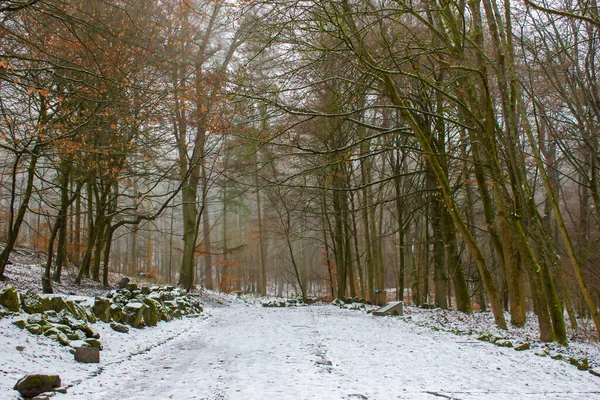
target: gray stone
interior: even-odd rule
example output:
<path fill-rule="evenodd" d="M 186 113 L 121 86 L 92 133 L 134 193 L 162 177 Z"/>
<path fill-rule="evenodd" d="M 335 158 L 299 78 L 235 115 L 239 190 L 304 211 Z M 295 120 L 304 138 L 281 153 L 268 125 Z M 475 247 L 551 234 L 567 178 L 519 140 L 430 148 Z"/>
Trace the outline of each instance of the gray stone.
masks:
<path fill-rule="evenodd" d="M 99 348 L 91 347 L 78 347 L 75 351 L 75 360 L 82 363 L 100 363 L 100 357 Z"/>
<path fill-rule="evenodd" d="M 149 287 L 147 286 L 143 286 L 141 289 L 141 294 L 144 295 L 149 295 L 150 293 L 151 292 Z"/>
<path fill-rule="evenodd" d="M 10 311 L 15 312 L 20 312 L 21 310 L 19 299 L 19 295 L 17 293 L 15 289 L 12 285 L 9 285 L 0 290 L 0 304 Z"/>
<path fill-rule="evenodd" d="M 97 318 L 106 323 L 110 321 L 111 315 L 110 313 L 111 303 L 110 299 L 101 297 L 96 297 L 94 302 L 93 311 Z"/>
<path fill-rule="evenodd" d="M 33 397 L 57 387 L 61 387 L 61 380 L 59 375 L 33 374 L 28 374 L 22 378 L 15 384 L 14 389 L 20 392 L 23 397 Z"/>
<path fill-rule="evenodd" d="M 30 289 L 20 295 L 21 305 L 24 311 L 30 314 L 41 313 L 46 310 L 45 305 L 43 300 L 36 292 Z"/>
<path fill-rule="evenodd" d="M 110 327 L 114 330 L 118 332 L 124 333 L 128 333 L 129 331 L 129 327 L 123 324 L 122 324 L 115 322 L 111 322 L 110 325 Z"/>
<path fill-rule="evenodd" d="M 375 316 L 403 316 L 403 303 L 400 301 L 394 301 L 396 302 L 391 302 L 380 308 L 376 310 L 371 313 Z"/>

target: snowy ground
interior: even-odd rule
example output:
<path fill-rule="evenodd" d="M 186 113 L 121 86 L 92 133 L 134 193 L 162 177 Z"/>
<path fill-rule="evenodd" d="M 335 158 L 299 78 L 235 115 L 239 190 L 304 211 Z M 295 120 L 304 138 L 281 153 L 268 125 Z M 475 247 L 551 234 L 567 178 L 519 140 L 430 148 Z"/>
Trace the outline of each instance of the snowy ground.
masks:
<path fill-rule="evenodd" d="M 77 364 L 67 350 L 42 337 L 27 335 L 10 324 L 10 319 L 0 320 L 1 353 L 0 360 L 0 399 L 17 399 L 19 394 L 11 389 L 15 381 L 27 372 L 41 371 L 58 373 L 69 388 L 67 395 L 57 395 L 55 399 L 408 399 L 600 399 L 600 378 L 578 370 L 567 363 L 537 356 L 531 351 L 520 352 L 477 340 L 474 335 L 457 335 L 420 326 L 411 320 L 391 317 L 374 317 L 362 311 L 352 311 L 325 305 L 291 308 L 267 308 L 234 300 L 229 307 L 207 307 L 203 316 L 167 323 L 126 334 L 119 334 L 97 323 L 104 345 L 100 364 Z"/>

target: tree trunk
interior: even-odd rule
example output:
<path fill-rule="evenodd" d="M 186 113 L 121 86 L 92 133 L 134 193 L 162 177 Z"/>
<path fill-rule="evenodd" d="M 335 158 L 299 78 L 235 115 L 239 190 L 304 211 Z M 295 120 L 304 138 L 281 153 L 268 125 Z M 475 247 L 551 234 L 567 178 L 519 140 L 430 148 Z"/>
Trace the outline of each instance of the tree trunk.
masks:
<path fill-rule="evenodd" d="M 19 158 L 18 156 L 12 171 L 11 201 L 9 211 L 9 217 L 7 239 L 5 246 L 0 254 L 0 280 L 4 280 L 4 271 L 10 255 L 14 247 L 32 195 L 35 176 L 35 171 L 41 148 L 36 144 L 32 150 L 31 155 L 31 159 L 28 166 L 27 173 L 26 187 L 20 205 L 15 218 L 14 211 L 14 206 L 16 195 L 16 178 Z"/>

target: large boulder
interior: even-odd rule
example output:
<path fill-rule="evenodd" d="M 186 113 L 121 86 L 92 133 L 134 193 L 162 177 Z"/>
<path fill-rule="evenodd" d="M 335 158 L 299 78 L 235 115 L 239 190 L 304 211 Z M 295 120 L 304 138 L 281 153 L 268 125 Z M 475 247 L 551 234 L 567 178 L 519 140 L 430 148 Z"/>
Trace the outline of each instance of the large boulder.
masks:
<path fill-rule="evenodd" d="M 0 304 L 9 310 L 15 312 L 20 312 L 21 308 L 19 302 L 19 297 L 15 289 L 12 285 L 9 285 L 0 290 Z"/>
<path fill-rule="evenodd" d="M 28 374 L 22 378 L 15 384 L 14 389 L 20 392 L 23 397 L 33 397 L 45 392 L 49 391 L 54 388 L 57 388 L 61 386 L 61 380 L 59 375 L 33 374 Z"/>
<path fill-rule="evenodd" d="M 118 322 L 122 320 L 124 316 L 124 312 L 122 308 L 117 304 L 112 304 L 110 307 L 110 315 L 113 321 Z"/>
<path fill-rule="evenodd" d="M 131 326 L 135 328 L 140 328 L 144 326 L 143 317 L 144 312 L 147 307 L 145 304 L 138 302 L 130 302 L 125 306 L 124 313 L 125 314 L 122 321 Z"/>
<path fill-rule="evenodd" d="M 147 298 L 143 298 L 143 303 L 148 307 L 143 311 L 143 316 L 144 324 L 148 326 L 156 326 L 160 316 L 159 307 L 159 303 L 153 299 Z"/>
<path fill-rule="evenodd" d="M 111 303 L 110 299 L 101 297 L 96 297 L 93 308 L 93 312 L 97 318 L 106 323 L 110 321 L 111 315 L 110 311 Z"/>
<path fill-rule="evenodd" d="M 46 311 L 46 306 L 43 299 L 36 292 L 30 289 L 20 295 L 21 305 L 24 311 L 30 314 L 39 313 Z"/>

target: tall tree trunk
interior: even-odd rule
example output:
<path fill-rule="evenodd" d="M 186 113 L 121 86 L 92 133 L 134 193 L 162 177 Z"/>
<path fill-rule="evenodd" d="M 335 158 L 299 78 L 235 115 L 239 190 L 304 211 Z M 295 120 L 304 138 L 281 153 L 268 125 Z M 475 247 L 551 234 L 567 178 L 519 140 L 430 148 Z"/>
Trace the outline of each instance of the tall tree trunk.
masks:
<path fill-rule="evenodd" d="M 13 167 L 12 174 L 11 199 L 9 213 L 7 240 L 2 252 L 0 252 L 0 280 L 4 280 L 4 271 L 10 255 L 14 247 L 32 195 L 35 176 L 35 171 L 41 148 L 37 143 L 32 150 L 31 154 L 31 158 L 28 166 L 26 184 L 25 190 L 22 196 L 21 203 L 15 217 L 14 211 L 16 195 L 16 179 L 18 166 L 20 157 L 18 156 Z"/>
<path fill-rule="evenodd" d="M 68 212 L 69 208 L 75 198 L 70 199 L 69 192 L 70 170 L 70 163 L 64 161 L 61 176 L 61 205 L 58 217 L 60 221 L 59 224 L 58 240 L 56 266 L 54 270 L 53 279 L 56 282 L 60 282 L 62 267 L 67 263 L 67 244 Z M 77 190 L 75 196 L 78 196 Z"/>
<path fill-rule="evenodd" d="M 259 251 L 260 265 L 259 294 L 266 297 L 267 291 L 267 279 L 266 256 L 266 250 L 264 246 L 265 245 L 263 237 L 263 226 L 262 209 L 260 191 L 259 183 L 258 154 L 256 154 L 256 158 L 254 174 L 256 195 L 257 216 L 258 228 Z"/>

